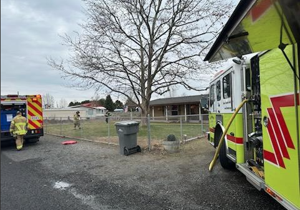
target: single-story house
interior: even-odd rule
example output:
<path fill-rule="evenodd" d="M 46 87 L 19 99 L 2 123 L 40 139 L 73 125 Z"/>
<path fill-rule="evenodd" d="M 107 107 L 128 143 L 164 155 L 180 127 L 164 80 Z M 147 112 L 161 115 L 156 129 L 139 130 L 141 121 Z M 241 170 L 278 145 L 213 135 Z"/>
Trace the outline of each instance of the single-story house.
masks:
<path fill-rule="evenodd" d="M 81 118 L 88 118 L 90 119 L 104 116 L 106 112 L 106 108 L 102 106 L 98 106 L 91 103 L 85 103 L 87 104 L 83 104 L 72 106 L 67 108 L 51 109 L 44 109 L 44 118 L 52 118 L 50 119 L 56 118 L 73 119 L 73 117 L 76 112 L 76 111 L 80 111 L 80 114 Z"/>
<path fill-rule="evenodd" d="M 125 110 L 123 111 L 128 112 L 128 111 L 131 112 L 139 111 L 137 103 L 136 103 L 133 101 L 129 99 L 128 99 L 125 104 Z"/>
<path fill-rule="evenodd" d="M 78 108 L 55 108 L 53 109 L 44 109 L 43 111 L 43 115 L 44 119 L 48 119 L 50 120 L 54 119 L 61 120 L 73 120 L 73 118 L 74 114 L 78 111 L 80 111 L 80 115 L 82 118 L 86 118 L 87 117 L 86 112 L 84 109 Z"/>
<path fill-rule="evenodd" d="M 150 103 L 151 115 L 153 119 L 157 118 L 163 118 L 168 121 L 174 119 L 178 120 L 179 116 L 183 117 L 184 121 L 196 120 L 200 120 L 201 118 L 201 114 L 206 114 L 208 113 L 206 108 L 208 103 L 208 94 L 205 94 L 201 95 L 185 96 L 179 97 L 175 97 L 158 99 L 150 101 Z"/>
<path fill-rule="evenodd" d="M 72 106 L 69 108 L 79 108 L 85 111 L 86 113 L 86 117 L 89 118 L 103 117 L 104 116 L 106 112 L 106 108 L 102 106 L 100 106 L 95 103 L 91 102 L 92 103 L 88 103 Z"/>

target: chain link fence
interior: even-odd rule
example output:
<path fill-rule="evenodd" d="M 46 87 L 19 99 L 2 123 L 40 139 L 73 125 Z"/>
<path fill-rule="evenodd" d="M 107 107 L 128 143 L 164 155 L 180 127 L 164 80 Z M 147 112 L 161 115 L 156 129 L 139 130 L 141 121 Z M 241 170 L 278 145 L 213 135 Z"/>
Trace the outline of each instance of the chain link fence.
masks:
<path fill-rule="evenodd" d="M 183 142 L 203 137 L 208 130 L 208 115 L 189 115 L 185 116 L 181 115 L 164 117 L 150 117 L 144 118 L 132 113 L 120 113 L 111 115 L 106 123 L 106 117 L 100 117 L 93 119 L 85 118 L 81 118 L 80 123 L 80 130 L 78 127 L 74 128 L 74 122 L 72 118 L 54 118 L 56 117 L 48 118 L 44 118 L 44 132 L 48 134 L 77 139 L 81 139 L 118 145 L 119 141 L 115 126 L 115 123 L 121 121 L 132 120 L 140 122 L 138 136 L 138 144 L 143 148 L 147 148 L 160 147 L 163 141 L 171 134 L 175 135 L 177 139 Z"/>

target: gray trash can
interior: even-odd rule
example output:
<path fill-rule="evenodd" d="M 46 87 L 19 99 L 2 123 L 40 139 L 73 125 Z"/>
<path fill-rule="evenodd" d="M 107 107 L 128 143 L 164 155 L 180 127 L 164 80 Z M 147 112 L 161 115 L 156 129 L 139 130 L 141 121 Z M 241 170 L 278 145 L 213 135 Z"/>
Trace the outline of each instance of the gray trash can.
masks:
<path fill-rule="evenodd" d="M 139 130 L 139 122 L 133 121 L 123 121 L 115 123 L 116 129 L 117 132 L 119 137 L 120 153 L 121 154 L 126 156 L 137 152 L 141 152 L 141 148 L 137 145 L 137 134 Z"/>

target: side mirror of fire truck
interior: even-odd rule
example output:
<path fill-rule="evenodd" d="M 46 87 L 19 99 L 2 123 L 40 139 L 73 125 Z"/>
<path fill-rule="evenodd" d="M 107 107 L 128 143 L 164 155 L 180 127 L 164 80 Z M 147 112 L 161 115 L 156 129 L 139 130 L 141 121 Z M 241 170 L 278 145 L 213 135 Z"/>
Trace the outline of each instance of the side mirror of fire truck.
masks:
<path fill-rule="evenodd" d="M 201 107 L 204 109 L 208 109 L 208 99 L 202 99 L 201 97 L 200 101 Z"/>

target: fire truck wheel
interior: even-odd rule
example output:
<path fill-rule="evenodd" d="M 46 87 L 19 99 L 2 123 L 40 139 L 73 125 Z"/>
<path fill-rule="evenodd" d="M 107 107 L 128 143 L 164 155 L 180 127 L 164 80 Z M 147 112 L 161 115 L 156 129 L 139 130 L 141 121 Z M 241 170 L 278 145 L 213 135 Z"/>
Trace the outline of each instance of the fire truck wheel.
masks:
<path fill-rule="evenodd" d="M 228 158 L 226 154 L 226 144 L 224 140 L 223 142 L 220 149 L 219 158 L 221 166 L 225 169 L 232 170 L 233 170 L 237 167 L 235 167 L 235 163 Z"/>
<path fill-rule="evenodd" d="M 39 138 L 30 138 L 32 139 L 27 139 L 26 142 L 29 143 L 37 143 L 39 140 Z"/>

